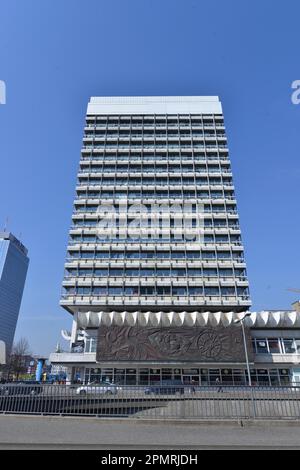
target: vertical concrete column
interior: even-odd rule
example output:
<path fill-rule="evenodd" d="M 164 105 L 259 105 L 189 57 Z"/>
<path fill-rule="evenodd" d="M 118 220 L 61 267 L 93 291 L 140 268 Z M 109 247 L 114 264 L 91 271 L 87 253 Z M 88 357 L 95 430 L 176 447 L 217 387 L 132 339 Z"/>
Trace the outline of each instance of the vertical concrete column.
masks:
<path fill-rule="evenodd" d="M 77 338 L 77 334 L 78 328 L 77 324 L 78 322 L 78 314 L 76 311 L 73 316 L 73 320 L 72 327 L 70 343 L 70 350 L 71 352 L 72 344 L 76 342 Z"/>
<path fill-rule="evenodd" d="M 0 341 L 0 366 L 2 363 L 2 365 L 6 364 L 6 345 L 4 341 Z"/>
<path fill-rule="evenodd" d="M 70 385 L 73 382 L 75 373 L 75 367 L 69 366 L 71 367 L 67 367 L 66 376 L 66 384 Z"/>

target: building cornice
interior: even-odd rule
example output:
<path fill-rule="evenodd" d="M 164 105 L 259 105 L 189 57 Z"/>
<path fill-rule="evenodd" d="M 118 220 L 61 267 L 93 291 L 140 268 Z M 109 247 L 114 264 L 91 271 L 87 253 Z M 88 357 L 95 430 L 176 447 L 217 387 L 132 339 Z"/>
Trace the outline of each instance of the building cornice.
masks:
<path fill-rule="evenodd" d="M 77 319 L 77 328 L 97 328 L 102 325 L 109 326 L 113 325 L 124 326 L 158 327 L 183 326 L 206 326 L 211 327 L 222 326 L 227 327 L 235 324 L 236 320 L 240 320 L 245 316 L 245 312 L 200 312 L 196 311 L 192 312 L 177 312 L 173 311 L 167 312 L 160 311 L 156 312 L 148 311 L 147 312 L 137 311 L 132 312 L 126 311 L 112 311 L 108 312 L 100 311 L 97 312 L 92 311 L 88 312 L 78 312 Z M 300 328 L 300 312 L 292 311 L 262 311 L 260 312 L 251 312 L 251 315 L 245 318 L 245 326 L 252 328 Z"/>

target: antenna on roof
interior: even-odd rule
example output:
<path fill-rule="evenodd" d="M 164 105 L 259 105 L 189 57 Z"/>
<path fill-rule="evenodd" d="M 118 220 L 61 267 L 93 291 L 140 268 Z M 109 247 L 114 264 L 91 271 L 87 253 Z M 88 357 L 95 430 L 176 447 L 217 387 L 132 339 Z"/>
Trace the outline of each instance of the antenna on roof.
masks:
<path fill-rule="evenodd" d="M 4 228 L 4 232 L 6 232 L 8 228 L 9 218 L 7 217 L 6 216 Z"/>

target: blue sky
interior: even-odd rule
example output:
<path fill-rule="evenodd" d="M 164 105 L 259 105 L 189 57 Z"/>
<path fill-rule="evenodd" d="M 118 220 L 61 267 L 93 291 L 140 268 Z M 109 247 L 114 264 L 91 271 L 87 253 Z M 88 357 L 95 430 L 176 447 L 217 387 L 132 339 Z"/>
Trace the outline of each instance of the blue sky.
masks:
<path fill-rule="evenodd" d="M 77 0 L 2 0 L 0 6 L 0 79 L 5 81 L 7 88 L 7 104 L 0 106 L 0 227 L 4 226 L 5 219 L 9 216 L 9 229 L 25 243 L 30 252 L 30 264 L 16 337 L 27 336 L 35 353 L 48 354 L 59 340 L 61 328 L 70 328 L 71 318 L 59 305 L 64 262 L 78 167 L 86 106 L 90 96 L 147 95 L 219 95 L 223 104 L 249 276 L 253 309 L 287 309 L 298 295 L 287 291 L 288 287 L 300 287 L 299 268 L 299 187 L 300 172 L 299 157 L 300 107 L 291 103 L 291 83 L 299 78 L 300 3 L 296 0 L 282 2 L 250 0 L 209 0 Z"/>

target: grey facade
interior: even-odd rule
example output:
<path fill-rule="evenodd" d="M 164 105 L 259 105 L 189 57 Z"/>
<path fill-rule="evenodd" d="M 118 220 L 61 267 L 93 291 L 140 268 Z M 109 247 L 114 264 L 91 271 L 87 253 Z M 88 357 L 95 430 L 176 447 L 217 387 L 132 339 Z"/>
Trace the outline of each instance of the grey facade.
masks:
<path fill-rule="evenodd" d="M 138 98 L 92 98 L 88 108 L 69 242 L 61 304 L 71 312 L 105 309 L 128 310 L 177 310 L 244 311 L 251 306 L 243 247 L 222 110 L 218 97 L 142 97 Z"/>
<path fill-rule="evenodd" d="M 6 232 L 0 232 L 0 341 L 4 341 L 7 353 L 10 351 L 12 346 L 20 308 L 23 292 L 29 261 L 27 254 L 28 252 L 21 242 L 10 233 Z"/>
<path fill-rule="evenodd" d="M 218 97 L 192 97 L 92 97 L 88 105 L 68 247 L 61 305 L 73 315 L 72 331 L 62 333 L 70 342 L 70 352 L 51 354 L 51 363 L 68 367 L 70 378 L 78 375 L 86 382 L 105 378 L 128 384 L 146 384 L 170 378 L 180 378 L 185 383 L 191 380 L 203 384 L 213 384 L 217 379 L 227 383 L 246 384 L 247 370 L 241 349 L 241 332 L 236 330 L 236 321 L 241 319 L 251 306 L 245 260 L 222 108 Z M 286 384 L 300 376 L 300 315 L 295 312 L 254 312 L 245 320 L 253 383 Z"/>

